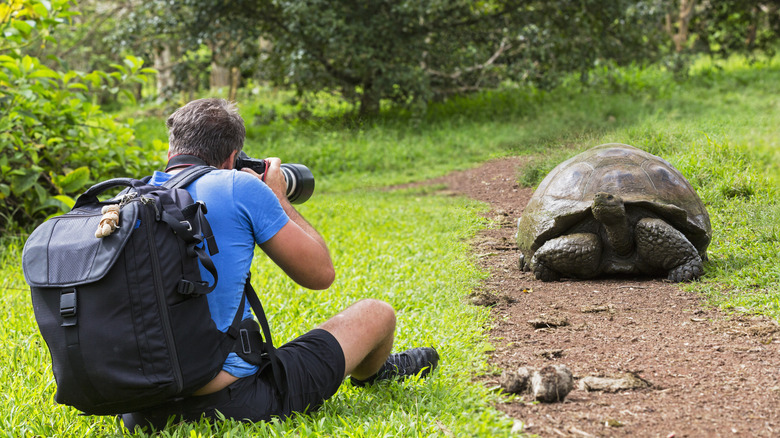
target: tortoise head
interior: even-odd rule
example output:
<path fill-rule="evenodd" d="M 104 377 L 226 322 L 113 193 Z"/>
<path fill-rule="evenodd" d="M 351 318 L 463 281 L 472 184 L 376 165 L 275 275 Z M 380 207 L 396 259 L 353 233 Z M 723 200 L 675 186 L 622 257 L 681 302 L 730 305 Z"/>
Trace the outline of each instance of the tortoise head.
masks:
<path fill-rule="evenodd" d="M 626 212 L 623 200 L 620 196 L 602 192 L 595 193 L 592 209 L 593 216 L 599 221 L 606 225 L 610 225 L 622 223 L 626 220 Z"/>

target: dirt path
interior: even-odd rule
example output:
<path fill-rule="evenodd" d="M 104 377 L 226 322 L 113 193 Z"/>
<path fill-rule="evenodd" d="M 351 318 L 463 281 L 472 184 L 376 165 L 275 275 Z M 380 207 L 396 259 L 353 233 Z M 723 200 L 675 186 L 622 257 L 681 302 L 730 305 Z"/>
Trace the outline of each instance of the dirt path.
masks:
<path fill-rule="evenodd" d="M 563 403 L 543 404 L 515 400 L 497 407 L 525 424 L 525 432 L 545 437 L 634 436 L 661 437 L 780 436 L 780 326 L 767 318 L 730 315 L 705 305 L 697 295 L 681 291 L 677 286 L 655 279 L 635 278 L 589 281 L 540 282 L 517 268 L 518 254 L 514 240 L 515 224 L 533 191 L 516 186 L 517 169 L 525 163 L 520 157 L 492 161 L 476 169 L 455 173 L 429 183 L 444 184 L 449 192 L 489 203 L 492 210 L 486 215 L 501 226 L 482 232 L 473 243 L 480 264 L 492 274 L 472 300 L 482 305 L 491 305 L 494 317 L 492 365 L 502 370 L 514 370 L 521 366 L 537 369 L 549 364 L 564 364 L 575 374 L 575 388 Z M 587 376 L 618 377 L 631 372 L 650 383 L 649 388 L 607 393 L 577 389 L 577 380 Z M 527 321 L 541 317 L 566 318 L 568 325 L 556 328 L 534 329 Z M 498 375 L 485 380 L 486 385 L 498 385 Z"/>

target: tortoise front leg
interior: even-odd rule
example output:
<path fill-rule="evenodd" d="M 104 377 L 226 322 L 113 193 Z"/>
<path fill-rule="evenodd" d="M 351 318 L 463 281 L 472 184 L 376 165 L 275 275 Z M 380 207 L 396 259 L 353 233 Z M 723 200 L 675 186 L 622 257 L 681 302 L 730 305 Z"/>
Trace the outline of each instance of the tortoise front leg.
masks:
<path fill-rule="evenodd" d="M 590 233 L 576 233 L 549 240 L 536 251 L 531 260 L 531 268 L 536 278 L 545 281 L 554 281 L 563 276 L 582 278 L 589 278 L 598 274 L 602 250 L 602 242 L 597 235 Z"/>
<path fill-rule="evenodd" d="M 668 272 L 668 280 L 675 282 L 689 281 L 699 278 L 703 273 L 703 262 L 695 247 L 682 233 L 661 219 L 651 218 L 643 218 L 637 224 L 635 230 L 635 237 L 640 260 L 651 268 L 658 269 Z"/>

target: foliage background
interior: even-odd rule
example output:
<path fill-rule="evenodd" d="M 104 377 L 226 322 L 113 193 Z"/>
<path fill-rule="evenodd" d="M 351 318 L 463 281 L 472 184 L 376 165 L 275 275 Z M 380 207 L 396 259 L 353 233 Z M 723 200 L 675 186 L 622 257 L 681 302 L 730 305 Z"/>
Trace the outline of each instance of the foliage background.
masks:
<path fill-rule="evenodd" d="M 321 229 L 332 248 L 338 274 L 337 282 L 326 292 L 303 291 L 277 273 L 277 268 L 259 254 L 253 269 L 256 289 L 261 292 L 278 342 L 286 341 L 354 300 L 368 295 L 390 301 L 399 313 L 398 348 L 429 343 L 442 351 L 442 368 L 429 379 L 384 385 L 366 392 L 344 384 L 336 397 L 314 416 L 252 425 L 233 422 L 178 425 L 167 428 L 160 436 L 381 436 L 460 435 L 469 436 L 510 436 L 512 422 L 490 407 L 503 398 L 472 379 L 477 375 L 496 372 L 485 363 L 490 323 L 487 309 L 469 306 L 464 298 L 486 274 L 475 269 L 467 240 L 480 228 L 492 225 L 480 217 L 485 207 L 463 199 L 432 195 L 429 189 L 387 191 L 385 185 L 417 180 L 501 155 L 531 155 L 533 164 L 517 177 L 535 183 L 556 163 L 590 146 L 611 141 L 625 141 L 666 157 L 689 178 L 708 206 L 715 232 L 703 280 L 688 286 L 728 311 L 756 313 L 780 319 L 780 258 L 776 250 L 780 234 L 778 127 L 780 67 L 776 61 L 754 64 L 736 58 L 728 62 L 698 62 L 685 84 L 669 80 L 673 73 L 656 68 L 619 70 L 586 90 L 577 79 L 551 92 L 520 90 L 484 94 L 436 105 L 426 118 L 418 120 L 402 113 L 367 126 L 313 123 L 284 128 L 281 121 L 265 126 L 279 132 L 274 136 L 254 134 L 246 146 L 254 155 L 290 153 L 305 162 L 332 143 L 351 153 L 350 159 L 323 163 L 316 195 L 300 208 L 304 215 Z M 0 307 L 4 320 L 0 333 L 5 346 L 0 352 L 0 379 L 7 388 L 0 398 L 0 436 L 121 435 L 114 419 L 81 417 L 73 410 L 53 403 L 54 386 L 47 349 L 37 332 L 19 262 L 22 240 L 5 244 L 2 261 Z M 241 105 L 247 121 L 261 107 L 275 106 L 273 98 Z M 163 132 L 158 129 L 138 130 L 139 141 L 147 143 Z M 401 150 L 417 158 L 404 161 L 402 173 L 392 160 Z M 461 152 L 443 157 L 433 144 Z M 278 104 L 279 113 L 296 109 Z M 163 122 L 159 119 L 147 125 L 157 127 Z M 384 151 L 397 142 L 401 147 Z"/>
<path fill-rule="evenodd" d="M 54 385 L 47 348 L 37 331 L 19 261 L 25 234 L 47 216 L 65 208 L 86 185 L 113 176 L 142 175 L 161 165 L 166 148 L 163 118 L 190 97 L 235 94 L 248 127 L 247 152 L 257 157 L 274 155 L 311 166 L 317 178 L 317 193 L 301 209 L 331 243 L 339 279 L 327 292 L 310 292 L 295 287 L 258 253 L 253 271 L 279 341 L 286 341 L 359 297 L 373 296 L 390 301 L 399 313 L 398 348 L 431 343 L 443 352 L 442 368 L 428 380 L 389 384 L 363 392 L 347 385 L 315 416 L 251 425 L 232 422 L 170 426 L 160 436 L 423 435 L 509 436 L 512 422 L 490 407 L 504 398 L 474 381 L 474 376 L 497 372 L 486 365 L 488 311 L 467 305 L 463 299 L 486 274 L 475 269 L 467 240 L 488 223 L 479 215 L 486 207 L 467 200 L 432 195 L 426 190 L 388 191 L 386 186 L 431 178 L 496 157 L 525 154 L 533 158 L 517 179 L 532 187 L 558 162 L 593 145 L 613 141 L 630 143 L 667 158 L 687 176 L 705 201 L 713 219 L 714 235 L 704 279 L 688 286 L 728 311 L 764 314 L 780 320 L 779 183 L 780 66 L 775 58 L 777 9 L 774 3 L 742 0 L 694 3 L 686 19 L 689 2 L 621 1 L 604 6 L 599 2 L 394 2 L 394 27 L 364 16 L 372 11 L 343 1 L 309 22 L 290 18 L 296 10 L 311 14 L 326 7 L 319 1 L 260 2 L 263 12 L 241 1 L 214 11 L 215 33 L 211 36 L 192 24 L 203 18 L 192 13 L 223 4 L 215 0 L 82 2 L 13 0 L 0 5 L 0 208 L 0 316 L 1 361 L 0 436 L 122 436 L 121 430 L 112 418 L 88 418 L 53 402 Z M 367 83 L 345 83 L 310 55 L 292 56 L 310 46 L 268 21 L 276 17 L 306 36 L 315 31 L 323 54 L 362 79 L 382 71 L 377 114 L 360 110 Z M 409 38 L 390 48 L 394 33 L 404 31 L 430 33 L 430 40 Z M 236 81 L 222 88 L 213 85 L 213 73 L 225 66 Z M 258 12 L 258 28 L 236 25 L 243 4 L 248 18 Z M 158 87 L 167 70 L 180 79 Z M 145 80 L 153 64 L 159 72 L 154 83 Z M 345 40 L 360 57 L 348 60 Z M 448 35 L 445 23 L 461 23 Z M 425 25 L 441 19 L 440 30 Z M 158 62 L 168 49 L 169 63 Z"/>
<path fill-rule="evenodd" d="M 121 122 L 104 113 L 92 96 L 98 92 L 116 96 L 126 84 L 143 82 L 152 71 L 142 67 L 143 60 L 129 55 L 120 63 L 110 64 L 111 73 L 95 69 L 88 73 L 62 68 L 52 68 L 38 58 L 27 54 L 30 48 L 43 47 L 56 41 L 51 33 L 58 24 L 72 16 L 67 0 L 56 0 L 52 2 L 16 1 L 0 4 L 0 32 L 5 36 L 0 42 L 0 149 L 0 232 L 14 231 L 22 227 L 30 229 L 48 215 L 73 205 L 72 196 L 82 190 L 87 183 L 140 171 L 144 168 L 142 150 L 133 144 L 133 131 L 127 122 Z M 57 64 L 59 60 L 52 54 L 47 61 Z"/>

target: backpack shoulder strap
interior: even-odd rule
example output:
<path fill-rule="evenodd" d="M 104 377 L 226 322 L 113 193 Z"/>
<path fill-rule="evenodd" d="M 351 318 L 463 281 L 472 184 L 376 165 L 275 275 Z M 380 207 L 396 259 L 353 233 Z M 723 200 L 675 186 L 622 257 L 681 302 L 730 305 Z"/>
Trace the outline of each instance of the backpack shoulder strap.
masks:
<path fill-rule="evenodd" d="M 207 209 L 205 204 L 200 201 L 187 205 L 180 209 L 170 197 L 164 197 L 163 206 L 160 212 L 160 219 L 167 223 L 176 234 L 186 242 L 189 252 L 198 258 L 203 266 L 213 276 L 213 282 L 210 286 L 205 281 L 195 282 L 182 280 L 179 284 L 179 292 L 183 294 L 201 295 L 210 293 L 215 289 L 218 281 L 218 273 L 210 256 L 216 255 L 219 251 L 210 225 L 205 216 Z M 172 176 L 172 177 L 161 186 L 167 189 L 181 189 L 216 168 L 203 165 L 193 165 Z M 199 246 L 204 240 L 206 245 Z"/>
<path fill-rule="evenodd" d="M 202 176 L 216 169 L 212 166 L 200 165 L 194 165 L 189 167 L 188 167 L 176 174 L 163 184 L 163 187 L 170 188 L 183 188 Z"/>

